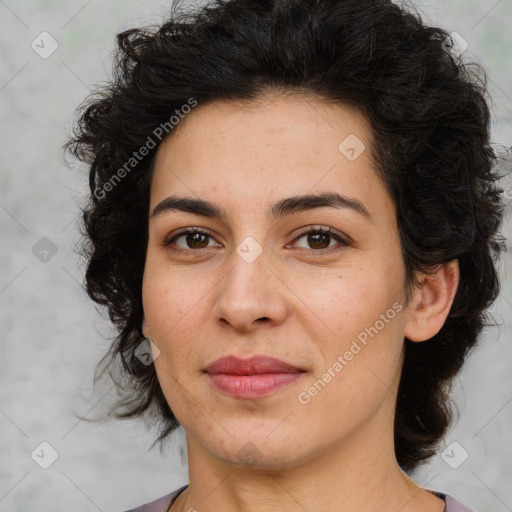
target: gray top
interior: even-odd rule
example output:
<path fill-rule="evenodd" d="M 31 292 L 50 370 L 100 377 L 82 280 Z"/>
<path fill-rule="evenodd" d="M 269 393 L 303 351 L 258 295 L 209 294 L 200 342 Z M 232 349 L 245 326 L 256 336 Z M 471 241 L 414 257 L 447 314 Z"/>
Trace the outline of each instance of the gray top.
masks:
<path fill-rule="evenodd" d="M 171 493 L 151 502 L 129 510 L 124 512 L 167 512 L 178 496 L 182 492 L 189 486 L 186 484 Z M 472 512 L 471 510 L 450 496 L 440 492 L 429 490 L 432 493 L 445 501 L 445 507 L 444 512 Z"/>

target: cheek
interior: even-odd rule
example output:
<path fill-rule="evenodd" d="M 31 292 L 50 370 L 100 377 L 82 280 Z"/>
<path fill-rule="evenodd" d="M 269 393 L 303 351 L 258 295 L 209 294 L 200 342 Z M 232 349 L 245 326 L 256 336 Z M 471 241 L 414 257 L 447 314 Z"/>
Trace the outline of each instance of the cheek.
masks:
<path fill-rule="evenodd" d="M 375 262 L 371 265 L 347 267 L 341 271 L 324 279 L 316 279 L 315 286 L 304 286 L 299 293 L 304 297 L 307 308 L 303 310 L 310 320 L 303 318 L 302 326 L 309 331 L 309 338 L 314 341 L 325 367 L 316 367 L 315 377 L 319 378 L 330 368 L 332 373 L 336 373 L 335 384 L 330 389 L 343 388 L 344 392 L 331 398 L 335 401 L 350 401 L 351 393 L 347 393 L 348 388 L 356 394 L 371 395 L 385 390 L 386 386 L 390 386 L 399 370 L 403 343 L 404 320 L 403 315 L 404 305 L 401 301 L 401 266 L 396 264 L 394 270 L 391 265 Z M 333 368 L 339 357 L 343 358 L 340 364 Z"/>
<path fill-rule="evenodd" d="M 299 278 L 293 285 L 294 290 L 308 308 L 309 314 L 316 318 L 316 324 L 319 320 L 331 335 L 340 335 L 343 340 L 352 335 L 357 335 L 359 331 L 371 326 L 387 311 L 400 296 L 400 289 L 398 285 L 401 281 L 401 276 L 398 269 L 391 269 L 382 265 L 374 264 L 362 266 L 351 265 L 331 273 L 319 274 L 311 278 L 305 279 Z"/>
<path fill-rule="evenodd" d="M 151 332 L 165 338 L 178 328 L 182 322 L 190 322 L 189 317 L 196 315 L 201 302 L 208 290 L 208 285 L 196 276 L 185 279 L 180 273 L 179 269 L 169 268 L 163 263 L 159 265 L 147 261 L 142 290 L 142 297 L 145 313 L 150 325 Z"/>

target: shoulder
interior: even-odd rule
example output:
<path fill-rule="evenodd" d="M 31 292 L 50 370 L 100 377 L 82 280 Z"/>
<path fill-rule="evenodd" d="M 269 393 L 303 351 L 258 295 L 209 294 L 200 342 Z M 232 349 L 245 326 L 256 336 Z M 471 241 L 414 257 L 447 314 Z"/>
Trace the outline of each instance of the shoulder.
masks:
<path fill-rule="evenodd" d="M 444 500 L 446 505 L 444 512 L 473 512 L 469 508 L 464 505 L 449 495 L 440 492 L 429 490 L 434 494 Z"/>
<path fill-rule="evenodd" d="M 155 500 L 132 509 L 125 511 L 126 512 L 166 512 L 170 506 L 175 500 L 180 493 L 188 487 L 188 483 L 172 492 Z"/>
<path fill-rule="evenodd" d="M 166 495 L 151 502 L 147 503 L 126 511 L 124 512 L 166 512 L 171 504 L 174 502 L 178 495 L 188 487 L 188 484 L 185 485 Z M 436 491 L 429 490 L 434 494 L 444 500 L 446 504 L 445 512 L 472 512 L 470 509 L 449 495 Z"/>
<path fill-rule="evenodd" d="M 445 499 L 446 505 L 446 512 L 472 512 L 469 508 L 464 505 L 450 496 L 448 494 Z"/>

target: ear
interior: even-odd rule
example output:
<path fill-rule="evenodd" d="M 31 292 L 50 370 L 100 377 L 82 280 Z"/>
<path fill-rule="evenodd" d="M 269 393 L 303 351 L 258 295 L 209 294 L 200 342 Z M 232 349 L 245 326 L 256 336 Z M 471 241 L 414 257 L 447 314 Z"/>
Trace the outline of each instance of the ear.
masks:
<path fill-rule="evenodd" d="M 420 288 L 415 289 L 413 296 L 408 307 L 408 318 L 406 322 L 404 335 L 410 340 L 416 342 L 424 341 L 433 337 L 440 331 L 448 315 L 456 293 L 459 281 L 459 269 L 458 260 L 454 260 L 441 266 L 432 274 L 423 274 Z"/>
<path fill-rule="evenodd" d="M 145 314 L 146 313 L 143 313 L 142 328 L 142 332 L 145 338 L 149 338 L 150 337 L 149 332 L 149 328 Z"/>

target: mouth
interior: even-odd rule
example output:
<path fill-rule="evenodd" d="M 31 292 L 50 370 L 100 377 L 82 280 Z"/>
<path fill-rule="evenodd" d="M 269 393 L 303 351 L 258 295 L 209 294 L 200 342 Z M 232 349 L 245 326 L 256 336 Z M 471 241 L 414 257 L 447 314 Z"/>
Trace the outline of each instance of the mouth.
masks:
<path fill-rule="evenodd" d="M 277 373 L 292 373 L 305 371 L 304 369 L 275 358 L 266 356 L 256 356 L 246 359 L 242 359 L 231 354 L 230 356 L 222 357 L 216 360 L 203 370 L 207 373 L 212 374 L 250 375 Z"/>
<path fill-rule="evenodd" d="M 254 399 L 272 394 L 286 387 L 303 376 L 307 371 L 296 366 L 274 358 L 263 356 L 256 356 L 249 359 L 241 359 L 235 356 L 229 356 L 218 359 L 203 370 L 207 375 L 214 388 L 222 393 L 236 398 L 247 399 Z"/>

